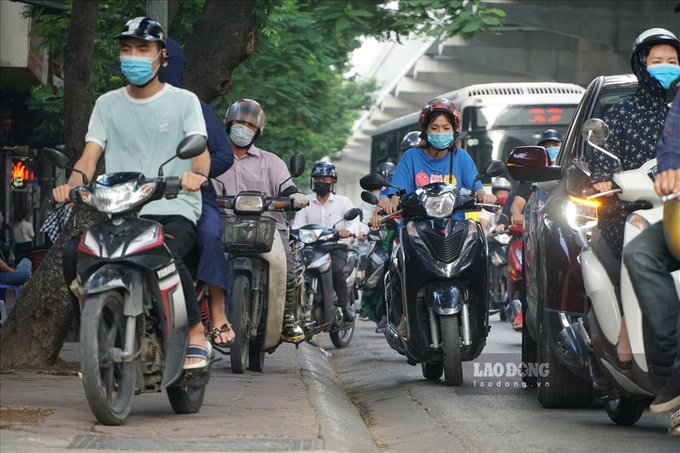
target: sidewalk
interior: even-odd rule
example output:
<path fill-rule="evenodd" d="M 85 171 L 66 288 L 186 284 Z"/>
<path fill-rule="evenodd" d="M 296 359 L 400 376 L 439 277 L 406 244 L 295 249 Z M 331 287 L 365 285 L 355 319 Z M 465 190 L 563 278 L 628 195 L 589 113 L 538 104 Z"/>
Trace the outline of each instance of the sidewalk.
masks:
<path fill-rule="evenodd" d="M 178 415 L 173 412 L 165 393 L 135 395 L 132 410 L 124 426 L 112 427 L 99 424 L 89 409 L 80 380 L 76 374 L 59 375 L 30 372 L 15 372 L 0 375 L 0 449 L 3 453 L 16 452 L 46 452 L 110 450 L 131 451 L 378 451 L 361 418 L 332 369 L 323 349 L 304 343 L 296 350 L 293 345 L 283 344 L 273 354 L 265 356 L 264 373 L 246 372 L 240 375 L 231 373 L 228 355 L 213 366 L 202 409 L 198 414 Z M 59 357 L 71 361 L 78 360 L 78 343 L 66 343 Z M 331 346 L 326 335 L 318 337 L 319 344 Z"/>

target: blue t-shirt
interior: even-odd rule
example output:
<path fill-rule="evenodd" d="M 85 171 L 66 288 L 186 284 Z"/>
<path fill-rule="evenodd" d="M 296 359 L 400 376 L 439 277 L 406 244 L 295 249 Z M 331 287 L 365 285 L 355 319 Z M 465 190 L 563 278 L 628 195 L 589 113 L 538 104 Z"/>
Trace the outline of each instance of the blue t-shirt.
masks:
<path fill-rule="evenodd" d="M 432 158 L 420 147 L 415 147 L 407 150 L 399 161 L 392 179 L 392 184 L 406 190 L 407 193 L 413 192 L 417 189 L 431 183 L 438 182 L 447 182 L 455 185 L 458 189 L 465 188 L 474 192 L 482 187 L 481 181 L 473 182 L 479 174 L 473 160 L 467 152 L 461 148 L 457 148 L 453 155 L 453 175 L 449 174 L 450 162 L 450 152 L 441 153 L 442 157 Z M 465 214 L 461 212 L 454 215 L 455 219 L 463 219 Z M 391 196 L 396 193 L 396 189 L 390 188 L 387 196 Z"/>

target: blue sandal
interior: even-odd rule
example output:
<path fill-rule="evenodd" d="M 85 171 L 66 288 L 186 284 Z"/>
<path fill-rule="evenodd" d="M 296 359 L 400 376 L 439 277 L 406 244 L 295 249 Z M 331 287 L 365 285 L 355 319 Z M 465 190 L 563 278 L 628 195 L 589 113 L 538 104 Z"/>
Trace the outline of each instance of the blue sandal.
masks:
<path fill-rule="evenodd" d="M 192 364 L 186 365 L 182 369 L 187 370 L 201 369 L 206 368 L 209 364 L 209 360 L 211 356 L 212 352 L 212 346 L 210 342 L 208 342 L 208 348 L 195 344 L 189 344 L 185 358 L 186 359 L 203 359 L 200 361 Z"/>

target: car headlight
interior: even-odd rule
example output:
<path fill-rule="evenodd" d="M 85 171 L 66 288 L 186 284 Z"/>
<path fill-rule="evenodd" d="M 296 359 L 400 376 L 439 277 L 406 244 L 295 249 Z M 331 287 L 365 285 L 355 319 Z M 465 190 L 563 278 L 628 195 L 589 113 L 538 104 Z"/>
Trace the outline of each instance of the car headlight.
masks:
<path fill-rule="evenodd" d="M 101 212 L 106 213 L 114 214 L 128 211 L 148 198 L 153 195 L 156 188 L 157 182 L 152 181 L 139 185 L 137 180 L 129 181 L 128 182 L 111 186 L 95 185 L 92 192 L 86 186 L 82 186 L 77 189 L 83 203 Z"/>
<path fill-rule="evenodd" d="M 573 230 L 577 230 L 588 222 L 591 221 L 597 221 L 597 209 L 600 204 L 598 200 L 590 200 L 570 195 L 568 200 L 565 205 L 564 212 L 567 221 L 569 225 Z"/>
<path fill-rule="evenodd" d="M 324 231 L 321 229 L 299 229 L 299 238 L 302 243 L 307 244 L 312 244 L 316 242 L 320 235 Z"/>
<path fill-rule="evenodd" d="M 421 203 L 429 217 L 436 218 L 443 218 L 451 216 L 456 200 L 456 196 L 451 192 L 446 192 L 438 195 L 423 194 L 422 197 Z"/>
<path fill-rule="evenodd" d="M 240 194 L 235 197 L 233 211 L 237 214 L 241 214 L 254 213 L 259 214 L 265 211 L 265 197 L 261 194 Z"/>

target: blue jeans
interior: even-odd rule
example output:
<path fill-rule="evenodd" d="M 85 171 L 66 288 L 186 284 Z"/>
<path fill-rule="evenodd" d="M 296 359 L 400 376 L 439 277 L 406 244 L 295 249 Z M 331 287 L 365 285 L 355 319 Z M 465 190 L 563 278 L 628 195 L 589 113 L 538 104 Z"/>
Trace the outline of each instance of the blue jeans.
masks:
<path fill-rule="evenodd" d="M 628 271 L 643 314 L 654 331 L 654 337 L 661 352 L 673 358 L 673 367 L 680 370 L 680 303 L 671 272 L 680 269 L 680 261 L 673 256 L 666 245 L 662 222 L 658 222 L 645 230 L 624 248 L 622 257 Z"/>

